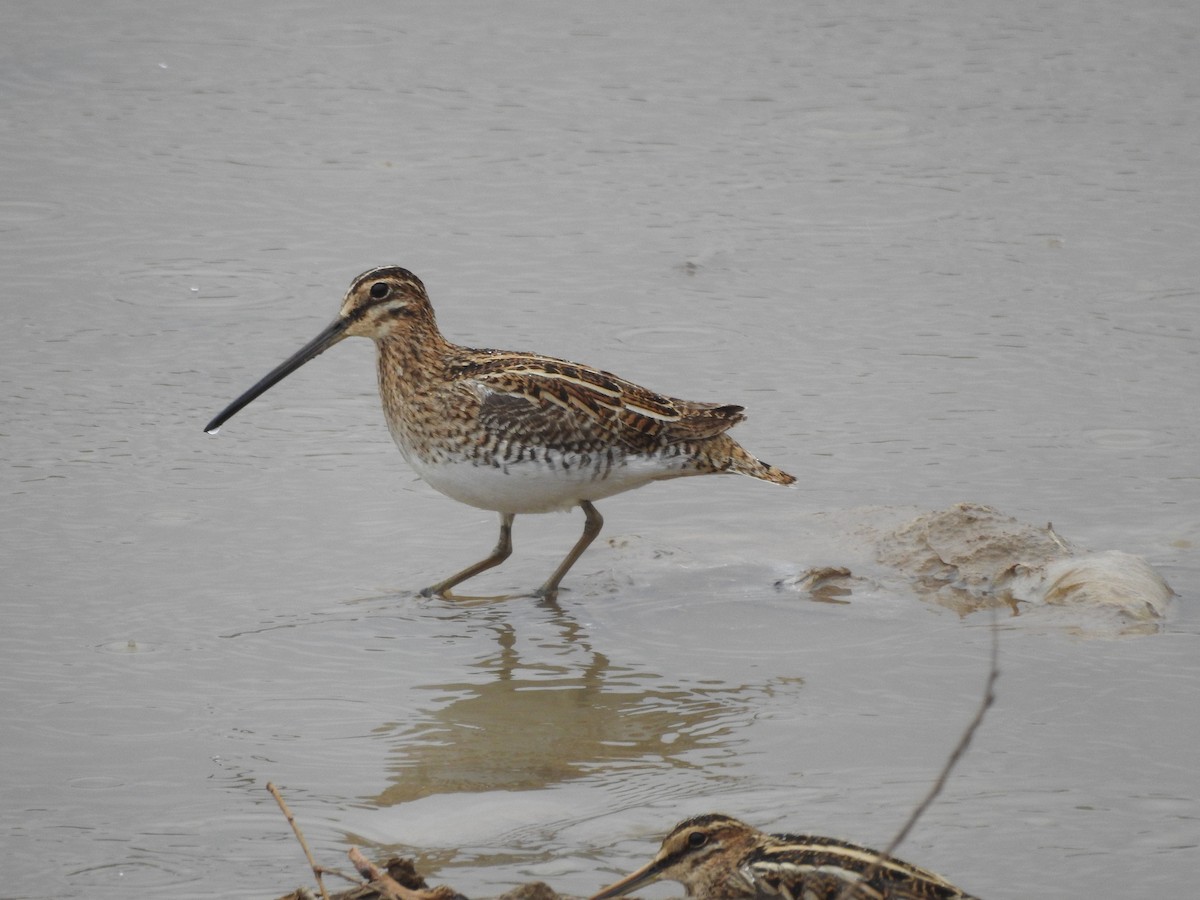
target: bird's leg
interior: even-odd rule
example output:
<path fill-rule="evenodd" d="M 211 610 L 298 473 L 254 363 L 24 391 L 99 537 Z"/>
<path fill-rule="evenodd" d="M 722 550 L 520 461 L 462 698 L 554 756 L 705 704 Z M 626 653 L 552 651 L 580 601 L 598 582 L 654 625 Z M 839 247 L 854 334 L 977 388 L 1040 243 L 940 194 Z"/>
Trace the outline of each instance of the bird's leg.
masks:
<path fill-rule="evenodd" d="M 496 546 L 488 557 L 445 579 L 421 591 L 422 597 L 443 596 L 449 599 L 457 599 L 447 593 L 451 588 L 475 576 L 484 571 L 500 564 L 510 556 L 512 551 L 512 542 L 511 538 L 512 526 L 515 516 L 509 513 L 500 513 L 500 535 Z"/>
<path fill-rule="evenodd" d="M 603 526 L 603 518 L 589 501 L 581 501 L 580 505 L 586 517 L 582 535 L 558 567 L 542 587 L 535 592 L 535 596 L 552 601 L 556 599 L 561 580 L 600 532 Z"/>

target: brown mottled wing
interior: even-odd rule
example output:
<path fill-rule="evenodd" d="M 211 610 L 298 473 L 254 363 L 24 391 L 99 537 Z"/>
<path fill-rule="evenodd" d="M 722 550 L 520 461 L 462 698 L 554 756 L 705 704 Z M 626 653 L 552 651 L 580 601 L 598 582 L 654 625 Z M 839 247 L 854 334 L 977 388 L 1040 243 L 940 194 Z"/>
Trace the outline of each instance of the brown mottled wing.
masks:
<path fill-rule="evenodd" d="M 767 848 L 754 854 L 737 874 L 739 878 L 757 888 L 757 896 L 802 897 L 839 897 L 848 884 L 856 886 L 848 895 L 862 900 L 977 900 L 935 873 L 890 856 L 883 856 L 861 845 L 832 838 L 803 835 L 772 835 L 784 843 L 778 848 Z M 871 877 L 867 881 L 857 880 L 868 873 Z M 856 873 L 857 877 L 847 878 L 846 873 Z"/>
<path fill-rule="evenodd" d="M 480 420 L 494 431 L 517 431 L 528 441 L 561 448 L 590 449 L 617 444 L 639 453 L 675 443 L 704 440 L 722 433 L 744 419 L 741 406 L 690 402 L 659 394 L 607 372 L 549 357 L 494 351 L 484 360 L 465 361 L 455 372 L 460 379 L 473 384 L 481 396 Z"/>

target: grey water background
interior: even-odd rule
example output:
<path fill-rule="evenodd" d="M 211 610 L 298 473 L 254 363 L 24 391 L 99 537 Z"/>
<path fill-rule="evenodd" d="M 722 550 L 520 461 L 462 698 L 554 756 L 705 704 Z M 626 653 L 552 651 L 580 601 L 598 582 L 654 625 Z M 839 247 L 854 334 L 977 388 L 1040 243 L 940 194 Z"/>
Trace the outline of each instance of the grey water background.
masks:
<path fill-rule="evenodd" d="M 719 809 L 771 830 L 812 831 L 884 845 L 925 790 L 977 704 L 987 670 L 990 618 L 957 616 L 900 592 L 869 592 L 844 605 L 812 603 L 774 584 L 813 565 L 871 562 L 853 527 L 862 507 L 922 510 L 978 500 L 1092 547 L 1144 554 L 1180 594 L 1159 635 L 1095 641 L 1020 619 L 1002 620 L 1000 697 L 948 788 L 900 852 L 987 898 L 1190 896 L 1200 865 L 1200 614 L 1200 416 L 1200 60 L 1193 3 L 653 3 L 49 3 L 7 5 L 0 35 L 0 356 L 3 627 L 0 631 L 0 897 L 273 897 L 309 880 L 301 854 L 263 785 L 280 784 L 322 863 L 340 866 L 349 843 L 401 851 L 471 896 L 535 878 L 584 895 L 647 859 L 673 821 Z M 452 340 L 577 357 L 678 396 L 745 404 L 751 417 L 736 433 L 753 452 L 801 477 L 798 491 L 716 477 L 654 486 L 601 503 L 607 530 L 569 577 L 558 610 L 527 600 L 468 607 L 417 597 L 416 590 L 482 555 L 494 543 L 495 516 L 454 504 L 413 479 L 382 426 L 368 342 L 349 342 L 309 365 L 210 437 L 200 430 L 212 414 L 326 324 L 355 273 L 391 261 L 420 273 Z M 579 531 L 580 514 L 518 518 L 515 556 L 478 586 L 499 591 L 539 584 Z"/>

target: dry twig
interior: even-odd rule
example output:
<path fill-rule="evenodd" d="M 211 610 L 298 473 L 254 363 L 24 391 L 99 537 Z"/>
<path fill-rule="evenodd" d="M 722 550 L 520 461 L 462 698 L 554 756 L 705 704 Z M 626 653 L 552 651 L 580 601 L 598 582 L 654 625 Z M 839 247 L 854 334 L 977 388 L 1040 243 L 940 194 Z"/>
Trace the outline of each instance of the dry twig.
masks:
<path fill-rule="evenodd" d="M 313 857 L 302 832 L 294 817 L 274 784 L 269 782 L 266 786 L 267 790 L 272 794 L 291 827 L 298 840 L 312 870 L 323 900 L 330 900 L 322 879 L 322 868 L 318 866 Z"/>
<path fill-rule="evenodd" d="M 868 883 L 876 874 L 885 859 L 893 854 L 922 816 L 940 794 L 957 764 L 965 754 L 977 729 L 982 723 L 988 710 L 996 700 L 994 689 L 1000 673 L 998 662 L 999 648 L 999 632 L 993 608 L 993 621 L 991 627 L 991 644 L 990 667 L 982 698 L 974 716 L 946 761 L 933 785 L 886 848 L 879 854 L 876 860 L 858 881 L 847 885 L 839 892 L 837 900 L 851 900 L 859 895 L 859 887 Z"/>
<path fill-rule="evenodd" d="M 388 900 L 418 900 L 422 894 L 405 887 L 372 863 L 355 847 L 351 847 L 348 853 L 349 859 L 362 876 L 367 879 L 372 887 Z"/>

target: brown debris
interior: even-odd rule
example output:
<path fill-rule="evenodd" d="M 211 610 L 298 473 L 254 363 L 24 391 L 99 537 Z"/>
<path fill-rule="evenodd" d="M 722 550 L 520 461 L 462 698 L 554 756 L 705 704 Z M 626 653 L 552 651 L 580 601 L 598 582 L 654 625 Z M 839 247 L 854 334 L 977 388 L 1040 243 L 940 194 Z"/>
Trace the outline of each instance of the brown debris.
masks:
<path fill-rule="evenodd" d="M 357 847 L 351 847 L 347 855 L 364 882 L 356 883 L 354 887 L 331 895 L 326 892 L 322 875 L 333 875 L 355 883 L 354 878 L 336 870 L 318 865 L 313 858 L 302 831 L 275 785 L 269 783 L 266 788 L 272 794 L 292 829 L 309 863 L 318 886 L 319 893 L 302 886 L 278 900 L 384 900 L 468 900 L 453 888 L 443 885 L 430 888 L 411 859 L 396 857 L 388 858 L 381 867 L 368 860 Z M 567 900 L 543 882 L 531 882 L 517 887 L 500 896 L 497 900 Z"/>
<path fill-rule="evenodd" d="M 424 878 L 420 875 L 411 859 L 393 856 L 377 865 L 366 859 L 357 848 L 351 848 L 348 854 L 359 873 L 367 881 L 351 888 L 331 894 L 329 900 L 466 900 L 465 896 L 446 885 L 429 888 Z M 499 896 L 496 900 L 569 900 L 541 881 L 520 885 Z M 317 900 L 320 896 L 313 888 L 301 887 L 277 900 Z M 344 878 L 349 877 L 325 868 L 324 874 L 337 874 Z"/>
<path fill-rule="evenodd" d="M 873 570 L 869 562 L 860 561 L 866 573 L 835 565 L 816 566 L 777 582 L 779 588 L 792 589 L 818 602 L 851 603 L 858 594 L 877 590 L 894 591 L 896 575 L 921 599 L 947 608 L 964 617 L 991 607 L 1021 617 L 1035 627 L 1054 627 L 1082 637 L 1116 637 L 1159 633 L 1167 617 L 1174 591 L 1144 558 L 1116 550 L 1092 552 L 1060 536 L 1051 524 L 1037 526 L 1025 523 L 981 503 L 959 503 L 944 509 L 923 513 L 897 526 L 861 524 L 846 536 L 871 551 L 884 570 Z"/>
<path fill-rule="evenodd" d="M 807 569 L 799 577 L 788 582 L 788 586 L 809 593 L 813 601 L 838 604 L 848 604 L 855 580 L 849 568 L 841 566 L 825 566 Z"/>

